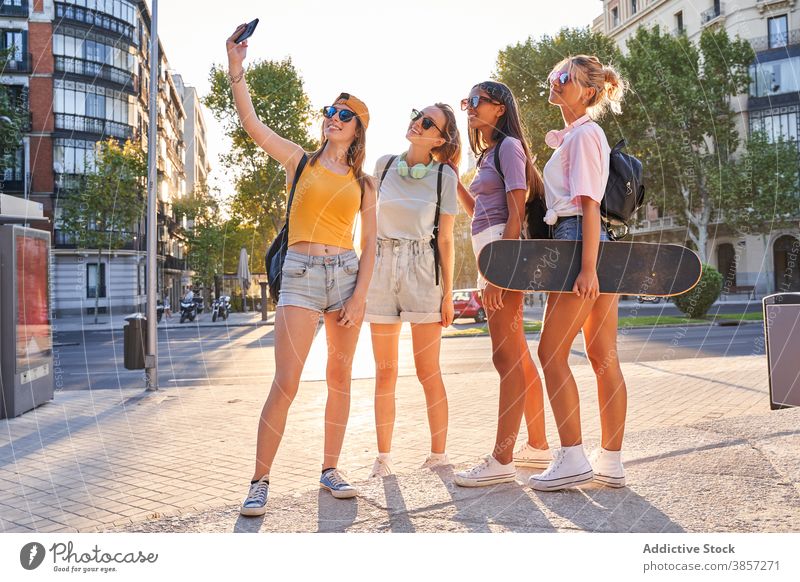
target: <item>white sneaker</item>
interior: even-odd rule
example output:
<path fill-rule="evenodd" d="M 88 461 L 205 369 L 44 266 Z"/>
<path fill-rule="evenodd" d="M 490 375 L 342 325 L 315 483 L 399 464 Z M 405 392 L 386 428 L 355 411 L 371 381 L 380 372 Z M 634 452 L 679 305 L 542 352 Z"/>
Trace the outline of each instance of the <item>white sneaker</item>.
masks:
<path fill-rule="evenodd" d="M 594 474 L 594 481 L 610 487 L 620 488 L 625 486 L 625 474 L 623 464 L 621 460 L 621 451 L 610 451 L 601 447 L 593 452 L 591 456 L 591 462 Z"/>
<path fill-rule="evenodd" d="M 591 482 L 593 478 L 592 466 L 586 458 L 582 445 L 563 447 L 558 450 L 548 468 L 543 473 L 532 476 L 529 480 L 529 484 L 535 491 L 554 491 L 566 488 L 574 487 Z"/>
<path fill-rule="evenodd" d="M 369 478 L 382 478 L 394 474 L 394 468 L 391 460 L 388 456 L 384 459 L 377 457 L 374 462 Z"/>
<path fill-rule="evenodd" d="M 420 468 L 424 469 L 431 469 L 442 466 L 451 465 L 448 456 L 446 452 L 440 454 L 432 453 L 428 456 Z"/>
<path fill-rule="evenodd" d="M 500 463 L 490 454 L 485 456 L 483 461 L 472 469 L 456 473 L 453 481 L 458 485 L 464 487 L 474 487 L 485 486 L 514 481 L 516 476 L 515 466 L 513 462 L 505 465 Z"/>
<path fill-rule="evenodd" d="M 552 453 L 550 449 L 538 449 L 531 446 L 526 441 L 513 455 L 513 460 L 516 466 L 542 469 L 546 469 L 549 465 L 553 457 Z"/>

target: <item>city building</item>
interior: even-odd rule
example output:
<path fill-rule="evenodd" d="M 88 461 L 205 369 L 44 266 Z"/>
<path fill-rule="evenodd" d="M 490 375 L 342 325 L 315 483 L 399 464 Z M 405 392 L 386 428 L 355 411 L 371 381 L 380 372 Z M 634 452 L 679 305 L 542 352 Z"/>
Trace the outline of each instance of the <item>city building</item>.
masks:
<path fill-rule="evenodd" d="M 593 20 L 592 29 L 614 39 L 622 51 L 638 27 L 659 25 L 660 29 L 675 34 L 685 34 L 690 40 L 697 42 L 703 30 L 709 27 L 724 27 L 731 37 L 737 36 L 750 42 L 757 55 L 751 69 L 752 81 L 749 94 L 732 99 L 731 104 L 737 115 L 740 134 L 745 135 L 754 130 L 764 130 L 769 139 L 785 138 L 797 141 L 800 129 L 800 15 L 795 0 L 692 0 L 603 0 L 603 13 Z M 717 221 L 706 250 L 710 261 L 725 276 L 727 288 L 748 290 L 752 287 L 759 294 L 781 291 L 800 291 L 800 271 L 797 267 L 800 242 L 797 226 L 743 237 L 725 226 L 723 214 Z M 673 240 L 682 242 L 686 231 L 673 216 L 660 216 L 655 208 L 649 207 L 634 231 L 639 240 Z"/>
<path fill-rule="evenodd" d="M 96 142 L 110 138 L 138 141 L 147 152 L 150 73 L 150 11 L 144 0 L 3 0 L 0 9 L 0 47 L 13 47 L 10 60 L 0 69 L 0 80 L 30 111 L 27 130 L 13 167 L 0 170 L 4 193 L 21 196 L 42 203 L 51 222 L 38 226 L 52 231 L 54 246 L 52 289 L 56 315 L 90 313 L 94 308 L 95 294 L 99 294 L 101 311 L 129 312 L 142 309 L 146 299 L 145 268 L 145 220 L 131 226 L 124 247 L 104 254 L 98 266 L 95 249 L 77 249 L 73 239 L 60 229 L 58 199 L 81 185 L 83 175 L 91 171 Z M 169 294 L 174 306 L 191 274 L 186 269 L 184 228 L 173 219 L 172 203 L 186 194 L 184 127 L 187 119 L 183 91 L 175 85 L 164 50 L 160 45 L 158 108 L 158 289 Z M 205 133 L 191 137 L 205 151 Z"/>
<path fill-rule="evenodd" d="M 183 99 L 183 106 L 186 113 L 186 118 L 184 126 L 185 154 L 184 164 L 186 175 L 185 185 L 187 194 L 191 194 L 197 186 L 208 184 L 208 176 L 211 167 L 208 158 L 206 134 L 207 130 L 202 107 L 198 93 L 195 87 L 184 84 L 182 76 L 178 74 L 173 74 L 173 81 L 179 93 Z"/>

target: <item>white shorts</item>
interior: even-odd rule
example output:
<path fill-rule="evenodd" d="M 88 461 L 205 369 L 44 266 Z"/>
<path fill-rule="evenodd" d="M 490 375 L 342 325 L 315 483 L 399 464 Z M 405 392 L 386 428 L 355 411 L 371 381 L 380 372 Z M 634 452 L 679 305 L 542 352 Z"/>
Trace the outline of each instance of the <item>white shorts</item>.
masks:
<path fill-rule="evenodd" d="M 478 256 L 484 247 L 491 242 L 502 239 L 506 224 L 499 224 L 488 228 L 476 234 L 472 234 L 472 244 L 474 253 L 477 261 Z M 487 287 L 487 282 L 479 272 L 477 279 L 477 287 L 483 291 Z"/>

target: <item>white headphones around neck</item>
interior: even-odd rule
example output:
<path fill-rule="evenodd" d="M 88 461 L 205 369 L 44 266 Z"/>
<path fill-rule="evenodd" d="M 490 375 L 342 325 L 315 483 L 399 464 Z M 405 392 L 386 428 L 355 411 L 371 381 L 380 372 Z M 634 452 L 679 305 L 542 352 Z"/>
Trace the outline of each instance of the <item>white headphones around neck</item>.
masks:
<path fill-rule="evenodd" d="M 575 127 L 592 120 L 587 113 L 563 129 L 559 130 L 552 130 L 548 131 L 545 137 L 545 144 L 554 149 L 558 148 L 563 142 L 566 133 Z"/>
<path fill-rule="evenodd" d="M 397 171 L 399 176 L 404 177 L 409 176 L 415 179 L 421 179 L 425 177 L 432 168 L 434 164 L 434 159 L 427 165 L 420 163 L 414 165 L 413 167 L 409 167 L 405 159 L 407 153 L 403 153 L 397 163 Z"/>

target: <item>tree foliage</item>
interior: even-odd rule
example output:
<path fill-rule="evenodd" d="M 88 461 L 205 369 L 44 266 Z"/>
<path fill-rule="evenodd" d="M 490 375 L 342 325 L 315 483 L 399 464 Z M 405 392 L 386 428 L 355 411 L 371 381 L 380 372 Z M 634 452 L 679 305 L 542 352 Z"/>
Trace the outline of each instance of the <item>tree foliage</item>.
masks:
<path fill-rule="evenodd" d="M 285 173 L 280 165 L 269 157 L 246 133 L 239 122 L 225 68 L 216 66 L 210 72 L 211 90 L 204 100 L 205 104 L 223 125 L 225 133 L 232 141 L 232 150 L 221 158 L 222 165 L 234 174 L 236 191 L 231 201 L 230 213 L 244 224 L 252 226 L 264 234 L 264 240 L 273 237 L 284 220 L 286 205 Z M 303 89 L 303 82 L 289 58 L 282 61 L 257 61 L 246 67 L 245 74 L 256 113 L 265 124 L 283 137 L 296 143 L 307 150 L 314 150 L 318 144 L 309 134 L 309 127 L 313 118 L 310 101 Z M 267 246 L 258 251 L 263 255 Z"/>

